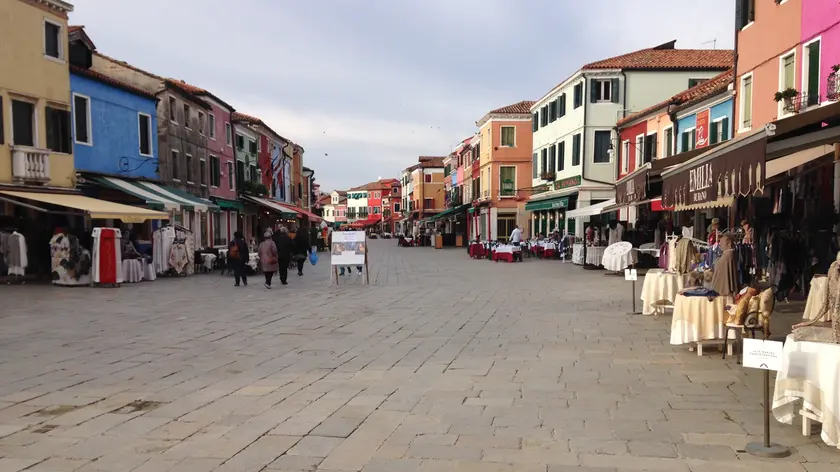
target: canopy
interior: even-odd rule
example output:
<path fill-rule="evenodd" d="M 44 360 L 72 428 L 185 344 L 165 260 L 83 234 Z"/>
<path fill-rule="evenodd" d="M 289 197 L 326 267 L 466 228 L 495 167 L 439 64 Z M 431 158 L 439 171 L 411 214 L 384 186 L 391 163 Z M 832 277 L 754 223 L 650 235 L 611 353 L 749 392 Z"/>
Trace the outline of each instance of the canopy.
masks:
<path fill-rule="evenodd" d="M 305 216 L 312 222 L 319 222 L 323 219 L 315 214 L 302 208 L 286 203 L 277 202 L 277 204 L 285 208 L 289 211 L 296 213 L 299 216 Z"/>
<path fill-rule="evenodd" d="M 607 209 L 616 203 L 615 199 L 611 199 L 592 205 L 568 211 L 566 215 L 567 218 L 575 218 L 599 215 L 608 211 Z"/>
<path fill-rule="evenodd" d="M 525 206 L 525 210 L 528 211 L 551 210 L 568 208 L 569 204 L 569 196 L 563 196 L 561 197 L 556 197 L 540 200 L 527 202 Z"/>
<path fill-rule="evenodd" d="M 241 198 L 243 198 L 253 202 L 261 206 L 274 212 L 278 213 L 285 218 L 289 218 L 291 219 L 296 218 L 297 214 L 291 210 L 282 205 L 275 201 L 253 196 L 246 195 Z"/>
<path fill-rule="evenodd" d="M 212 198 L 221 210 L 232 211 L 238 211 L 240 212 L 244 210 L 244 206 L 242 202 L 235 200 L 230 200 L 217 197 Z"/>
<path fill-rule="evenodd" d="M 92 219 L 118 219 L 126 223 L 141 223 L 147 220 L 168 220 L 170 216 L 166 213 L 92 198 L 80 195 L 56 194 L 12 191 L 3 190 L 0 194 L 12 197 L 40 202 L 85 211 Z M 32 207 L 47 213 L 50 210 Z"/>
<path fill-rule="evenodd" d="M 137 181 L 135 183 L 165 197 L 166 198 L 178 202 L 182 208 L 188 211 L 207 212 L 208 210 L 218 212 L 220 208 L 211 201 L 192 195 L 182 190 L 145 181 Z"/>
<path fill-rule="evenodd" d="M 174 210 L 178 211 L 182 208 L 179 203 L 173 199 L 168 198 L 149 189 L 138 185 L 136 181 L 129 181 L 114 177 L 106 176 L 91 176 L 87 178 L 91 181 L 106 187 L 126 193 L 145 202 L 148 207 L 158 210 Z"/>
<path fill-rule="evenodd" d="M 449 209 L 438 214 L 432 217 L 433 220 L 435 220 L 455 214 L 463 212 L 472 205 L 470 204 L 463 204 Z"/>

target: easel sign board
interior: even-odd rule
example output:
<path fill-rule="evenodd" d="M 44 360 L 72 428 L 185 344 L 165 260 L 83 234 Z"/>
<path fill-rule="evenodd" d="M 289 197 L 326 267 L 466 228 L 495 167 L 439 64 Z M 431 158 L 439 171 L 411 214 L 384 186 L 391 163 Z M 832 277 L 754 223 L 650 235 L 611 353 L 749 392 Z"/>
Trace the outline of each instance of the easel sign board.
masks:
<path fill-rule="evenodd" d="M 366 261 L 366 252 L 367 248 L 366 239 L 366 235 L 364 231 L 335 231 L 332 233 L 331 266 L 364 266 Z"/>
<path fill-rule="evenodd" d="M 743 341 L 743 354 L 742 361 L 744 367 L 773 371 L 778 371 L 782 368 L 783 352 L 783 343 L 779 341 L 770 341 L 758 339 L 745 338 Z"/>

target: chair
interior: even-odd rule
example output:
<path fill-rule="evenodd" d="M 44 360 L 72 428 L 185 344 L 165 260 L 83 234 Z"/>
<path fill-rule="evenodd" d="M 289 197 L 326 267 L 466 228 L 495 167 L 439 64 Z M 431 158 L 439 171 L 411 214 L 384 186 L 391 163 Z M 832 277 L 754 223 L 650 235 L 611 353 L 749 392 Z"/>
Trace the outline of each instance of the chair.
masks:
<path fill-rule="evenodd" d="M 661 315 L 665 315 L 666 310 L 673 310 L 674 306 L 672 302 L 666 299 L 662 299 L 655 302 L 651 305 L 654 309 L 653 314 L 655 320 Z"/>
<path fill-rule="evenodd" d="M 742 324 L 735 322 L 729 322 L 725 324 L 725 334 L 722 358 L 726 359 L 727 352 L 730 346 L 729 341 L 729 332 L 735 331 L 735 338 L 732 344 L 742 346 L 743 335 L 744 331 L 749 332 L 751 338 L 756 339 L 756 332 L 761 331 L 764 340 L 770 338 L 770 319 L 775 306 L 775 300 L 772 288 L 768 288 L 750 300 L 748 309 Z M 742 352 L 738 351 L 737 364 L 741 364 L 741 360 Z M 757 304 L 752 302 L 757 298 Z"/>

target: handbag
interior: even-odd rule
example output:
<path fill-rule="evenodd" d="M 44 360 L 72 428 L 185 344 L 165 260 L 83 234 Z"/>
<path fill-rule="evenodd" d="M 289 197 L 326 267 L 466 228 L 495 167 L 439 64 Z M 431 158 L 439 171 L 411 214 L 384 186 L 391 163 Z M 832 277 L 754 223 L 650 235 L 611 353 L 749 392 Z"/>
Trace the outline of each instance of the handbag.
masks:
<path fill-rule="evenodd" d="M 319 258 L 315 252 L 311 252 L 313 253 L 310 253 L 309 260 L 311 264 L 313 266 L 317 264 Z"/>

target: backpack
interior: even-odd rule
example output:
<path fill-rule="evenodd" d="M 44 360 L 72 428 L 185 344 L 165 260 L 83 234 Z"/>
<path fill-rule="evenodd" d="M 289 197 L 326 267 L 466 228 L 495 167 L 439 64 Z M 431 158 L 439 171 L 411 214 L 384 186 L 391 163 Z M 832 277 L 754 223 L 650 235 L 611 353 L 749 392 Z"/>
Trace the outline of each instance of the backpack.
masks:
<path fill-rule="evenodd" d="M 231 259 L 239 259 L 239 249 L 238 244 L 234 242 L 229 249 L 228 257 Z"/>

